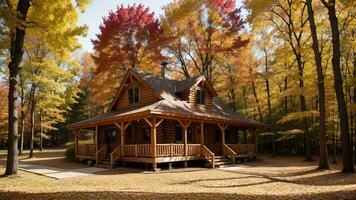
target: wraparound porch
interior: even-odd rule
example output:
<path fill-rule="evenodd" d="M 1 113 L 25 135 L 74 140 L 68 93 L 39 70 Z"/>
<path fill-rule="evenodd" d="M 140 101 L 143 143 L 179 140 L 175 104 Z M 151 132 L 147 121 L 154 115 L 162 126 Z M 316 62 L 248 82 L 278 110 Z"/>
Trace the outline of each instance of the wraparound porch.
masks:
<path fill-rule="evenodd" d="M 128 121 L 115 122 L 99 126 L 84 128 L 92 131 L 92 135 L 95 141 L 91 144 L 83 144 L 79 142 L 81 134 L 81 129 L 76 129 L 75 135 L 76 155 L 78 159 L 89 159 L 94 160 L 97 164 L 101 163 L 105 163 L 113 167 L 119 162 L 132 162 L 151 163 L 154 170 L 158 163 L 198 160 L 206 160 L 212 168 L 222 163 L 223 158 L 229 159 L 233 163 L 237 157 L 255 157 L 257 153 L 254 136 L 250 137 L 250 144 L 237 144 L 241 142 L 247 143 L 247 138 L 245 129 L 232 124 L 197 121 L 198 120 L 184 120 L 168 118 L 147 117 Z M 243 137 L 239 137 L 240 133 L 244 133 Z"/>

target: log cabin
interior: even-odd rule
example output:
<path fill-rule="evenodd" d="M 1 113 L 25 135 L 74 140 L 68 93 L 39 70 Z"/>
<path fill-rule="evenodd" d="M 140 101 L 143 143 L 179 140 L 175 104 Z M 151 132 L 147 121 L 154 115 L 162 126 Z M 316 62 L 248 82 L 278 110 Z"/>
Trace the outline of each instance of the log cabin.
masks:
<path fill-rule="evenodd" d="M 68 126 L 75 133 L 75 153 L 77 160 L 91 160 L 100 166 L 104 164 L 110 167 L 115 167 L 119 163 L 123 164 L 135 162 L 151 165 L 153 170 L 157 170 L 157 166 L 167 162 L 170 169 L 173 163 L 180 162 L 186 167 L 188 162 L 199 160 L 205 162 L 205 166 L 214 168 L 233 163 L 237 159 L 246 157 L 253 158 L 257 155 L 256 136 L 252 134 L 248 143 L 245 131 L 253 132 L 264 125 L 256 121 L 245 119 L 230 110 L 218 97 L 212 85 L 203 75 L 185 80 L 179 81 L 166 78 L 164 66 L 160 76 L 156 76 L 134 69 L 128 69 L 113 100 L 106 113 Z M 81 136 L 89 131 L 93 134 L 93 139 L 91 143 L 81 141 Z M 238 137 L 242 133 L 244 137 Z"/>

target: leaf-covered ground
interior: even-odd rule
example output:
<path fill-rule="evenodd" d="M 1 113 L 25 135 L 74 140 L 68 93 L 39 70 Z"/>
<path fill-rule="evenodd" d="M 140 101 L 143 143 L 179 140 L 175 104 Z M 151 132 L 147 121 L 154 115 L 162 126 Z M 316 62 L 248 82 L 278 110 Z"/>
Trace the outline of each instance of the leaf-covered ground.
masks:
<path fill-rule="evenodd" d="M 303 158 L 299 157 L 281 157 L 273 158 L 263 155 L 263 161 L 247 162 L 243 164 L 246 168 L 233 171 L 228 171 L 221 169 L 191 168 L 183 169 L 175 169 L 171 171 L 164 170 L 156 173 L 142 170 L 126 169 L 114 169 L 87 176 L 61 180 L 57 180 L 21 171 L 17 177 L 0 177 L 0 199 L 128 199 L 215 199 L 331 199 L 356 199 L 356 174 L 339 174 L 340 165 L 331 165 L 332 169 L 327 171 L 316 170 L 317 162 L 302 162 Z M 23 160 L 26 162 L 62 166 L 67 169 L 87 166 L 83 164 L 65 162 L 60 153 L 53 150 L 40 153 L 36 153 L 37 158 L 30 160 Z M 1 158 L 0 173 L 4 172 L 4 154 L 0 154 Z"/>

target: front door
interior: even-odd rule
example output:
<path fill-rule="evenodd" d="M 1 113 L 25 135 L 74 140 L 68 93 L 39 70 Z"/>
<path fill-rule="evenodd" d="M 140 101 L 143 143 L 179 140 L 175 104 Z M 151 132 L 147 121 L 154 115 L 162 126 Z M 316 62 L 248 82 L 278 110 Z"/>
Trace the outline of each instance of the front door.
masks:
<path fill-rule="evenodd" d="M 110 127 L 105 130 L 105 144 L 108 144 L 108 152 L 112 152 L 119 144 L 119 140 L 118 129 L 115 127 Z"/>

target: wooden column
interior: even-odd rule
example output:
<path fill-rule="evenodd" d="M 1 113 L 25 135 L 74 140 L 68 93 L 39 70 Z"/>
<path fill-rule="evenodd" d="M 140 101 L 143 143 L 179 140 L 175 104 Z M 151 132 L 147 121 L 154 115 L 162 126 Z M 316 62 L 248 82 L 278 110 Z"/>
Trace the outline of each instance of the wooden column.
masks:
<path fill-rule="evenodd" d="M 244 137 L 244 144 L 247 144 L 247 134 L 246 129 L 243 129 Z"/>
<path fill-rule="evenodd" d="M 221 132 L 221 138 L 222 136 L 221 141 L 223 151 L 223 155 L 225 155 L 225 130 L 228 126 L 229 125 L 218 124 L 219 128 L 220 126 Z"/>
<path fill-rule="evenodd" d="M 75 148 L 74 146 L 75 150 L 75 154 L 77 157 L 78 153 L 78 131 L 79 130 L 75 129 L 75 139 L 74 144 Z"/>
<path fill-rule="evenodd" d="M 152 154 L 153 158 L 156 158 L 157 156 L 157 135 L 156 124 L 156 120 L 155 117 L 152 121 L 151 134 L 151 144 Z"/>
<path fill-rule="evenodd" d="M 153 118 L 151 122 L 150 120 L 146 118 L 144 119 L 151 128 L 151 147 L 152 151 L 151 154 L 153 158 L 156 158 L 157 156 L 157 127 L 162 123 L 163 119 L 162 118 L 158 123 L 156 118 Z"/>
<path fill-rule="evenodd" d="M 124 156 L 124 130 L 125 132 L 124 126 L 124 122 L 121 122 L 120 130 L 120 134 L 121 138 L 120 139 L 121 151 L 121 155 Z"/>
<path fill-rule="evenodd" d="M 187 138 L 187 130 L 189 126 L 191 123 L 191 121 L 184 121 L 178 120 L 179 124 L 180 123 L 184 130 L 184 156 L 187 156 L 188 151 Z"/>
<path fill-rule="evenodd" d="M 99 146 L 98 135 L 98 126 L 96 126 L 95 131 L 95 137 L 96 151 L 97 152 L 99 147 L 98 144 Z"/>
<path fill-rule="evenodd" d="M 184 156 L 187 156 L 188 149 L 187 148 L 187 128 L 188 127 L 184 126 Z"/>
<path fill-rule="evenodd" d="M 96 142 L 95 140 L 96 147 L 96 151 L 95 152 L 97 153 L 99 149 L 99 145 L 98 147 L 99 143 L 98 136 L 98 126 L 96 126 L 95 133 Z M 98 158 L 96 155 L 96 164 L 98 164 Z"/>
<path fill-rule="evenodd" d="M 204 145 L 204 124 L 202 121 L 200 126 L 202 127 L 200 127 L 201 131 L 201 144 Z"/>
<path fill-rule="evenodd" d="M 121 151 L 121 155 L 124 156 L 124 137 L 125 139 L 124 135 L 125 131 L 130 124 L 130 122 L 124 123 L 126 122 L 121 122 L 120 124 L 116 123 L 115 124 L 120 130 L 120 139 Z"/>

